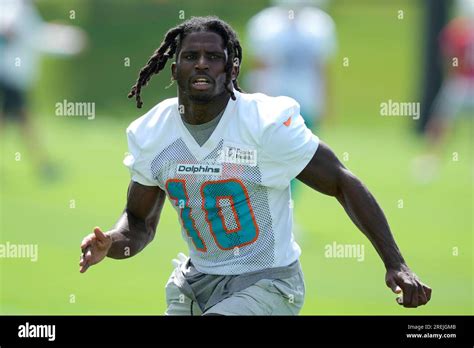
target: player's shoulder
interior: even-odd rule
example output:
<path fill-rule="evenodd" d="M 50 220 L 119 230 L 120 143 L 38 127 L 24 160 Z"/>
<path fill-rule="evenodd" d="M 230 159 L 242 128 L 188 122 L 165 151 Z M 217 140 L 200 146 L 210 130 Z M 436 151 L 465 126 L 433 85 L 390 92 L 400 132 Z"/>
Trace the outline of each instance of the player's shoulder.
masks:
<path fill-rule="evenodd" d="M 298 102 L 291 97 L 283 96 L 272 97 L 262 93 L 240 93 L 239 96 L 241 100 L 240 108 L 243 109 L 241 113 L 247 123 L 257 124 L 261 130 L 264 130 L 270 126 L 284 122 L 291 116 L 300 114 L 300 106 Z"/>
<path fill-rule="evenodd" d="M 147 138 L 152 135 L 158 135 L 160 131 L 166 129 L 169 122 L 176 111 L 178 106 L 178 98 L 170 98 L 164 100 L 157 104 L 143 115 L 133 121 L 127 128 L 127 134 L 133 134 L 137 138 Z"/>

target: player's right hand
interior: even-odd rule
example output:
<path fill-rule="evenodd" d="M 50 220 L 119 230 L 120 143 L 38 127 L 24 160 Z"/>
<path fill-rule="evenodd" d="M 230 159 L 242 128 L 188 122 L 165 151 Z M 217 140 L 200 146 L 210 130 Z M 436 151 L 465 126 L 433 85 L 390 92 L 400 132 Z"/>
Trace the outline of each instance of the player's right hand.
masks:
<path fill-rule="evenodd" d="M 90 234 L 84 238 L 81 244 L 82 255 L 81 256 L 79 266 L 80 264 L 80 273 L 83 273 L 91 266 L 98 263 L 105 258 L 112 244 L 112 241 L 110 235 L 103 233 L 99 227 L 94 227 L 94 233 Z"/>

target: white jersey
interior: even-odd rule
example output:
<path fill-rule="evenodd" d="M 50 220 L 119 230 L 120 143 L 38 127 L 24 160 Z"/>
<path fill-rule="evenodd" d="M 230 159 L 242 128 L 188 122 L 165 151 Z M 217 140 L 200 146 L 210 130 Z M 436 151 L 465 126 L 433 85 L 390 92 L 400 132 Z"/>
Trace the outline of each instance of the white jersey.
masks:
<path fill-rule="evenodd" d="M 292 232 L 293 217 L 289 182 L 302 171 L 316 152 L 320 140 L 306 126 L 300 114 L 299 103 L 288 97 L 269 97 L 263 94 L 246 94 L 235 91 L 236 101 L 230 99 L 220 121 L 209 139 L 200 147 L 184 125 L 178 110 L 178 98 L 164 100 L 130 125 L 127 130 L 129 154 L 123 162 L 130 170 L 133 181 L 149 186 L 158 186 L 165 192 L 178 214 L 182 228 L 182 236 L 188 244 L 191 259 L 197 270 L 203 273 L 227 275 L 238 274 L 276 267 L 286 266 L 297 260 L 301 252 Z"/>

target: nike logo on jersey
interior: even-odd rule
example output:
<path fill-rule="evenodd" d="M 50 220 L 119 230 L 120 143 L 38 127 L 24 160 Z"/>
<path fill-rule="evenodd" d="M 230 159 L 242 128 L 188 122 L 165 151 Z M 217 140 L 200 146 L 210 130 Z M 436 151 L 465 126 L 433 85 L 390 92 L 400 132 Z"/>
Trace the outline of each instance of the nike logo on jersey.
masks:
<path fill-rule="evenodd" d="M 284 122 L 283 123 L 284 125 L 288 127 L 290 126 L 291 122 L 291 116 Z"/>

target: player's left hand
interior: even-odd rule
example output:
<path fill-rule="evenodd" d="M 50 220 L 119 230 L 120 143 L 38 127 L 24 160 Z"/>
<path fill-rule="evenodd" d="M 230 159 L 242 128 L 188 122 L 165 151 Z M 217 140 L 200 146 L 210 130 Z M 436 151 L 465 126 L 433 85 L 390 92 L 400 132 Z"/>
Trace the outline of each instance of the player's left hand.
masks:
<path fill-rule="evenodd" d="M 402 294 L 402 296 L 396 299 L 399 304 L 409 308 L 415 308 L 419 306 L 424 305 L 430 301 L 431 297 L 432 289 L 428 286 L 420 281 L 416 275 L 411 271 L 409 267 L 403 264 L 401 266 L 395 269 L 388 269 L 385 278 L 387 286 L 396 294 Z"/>

